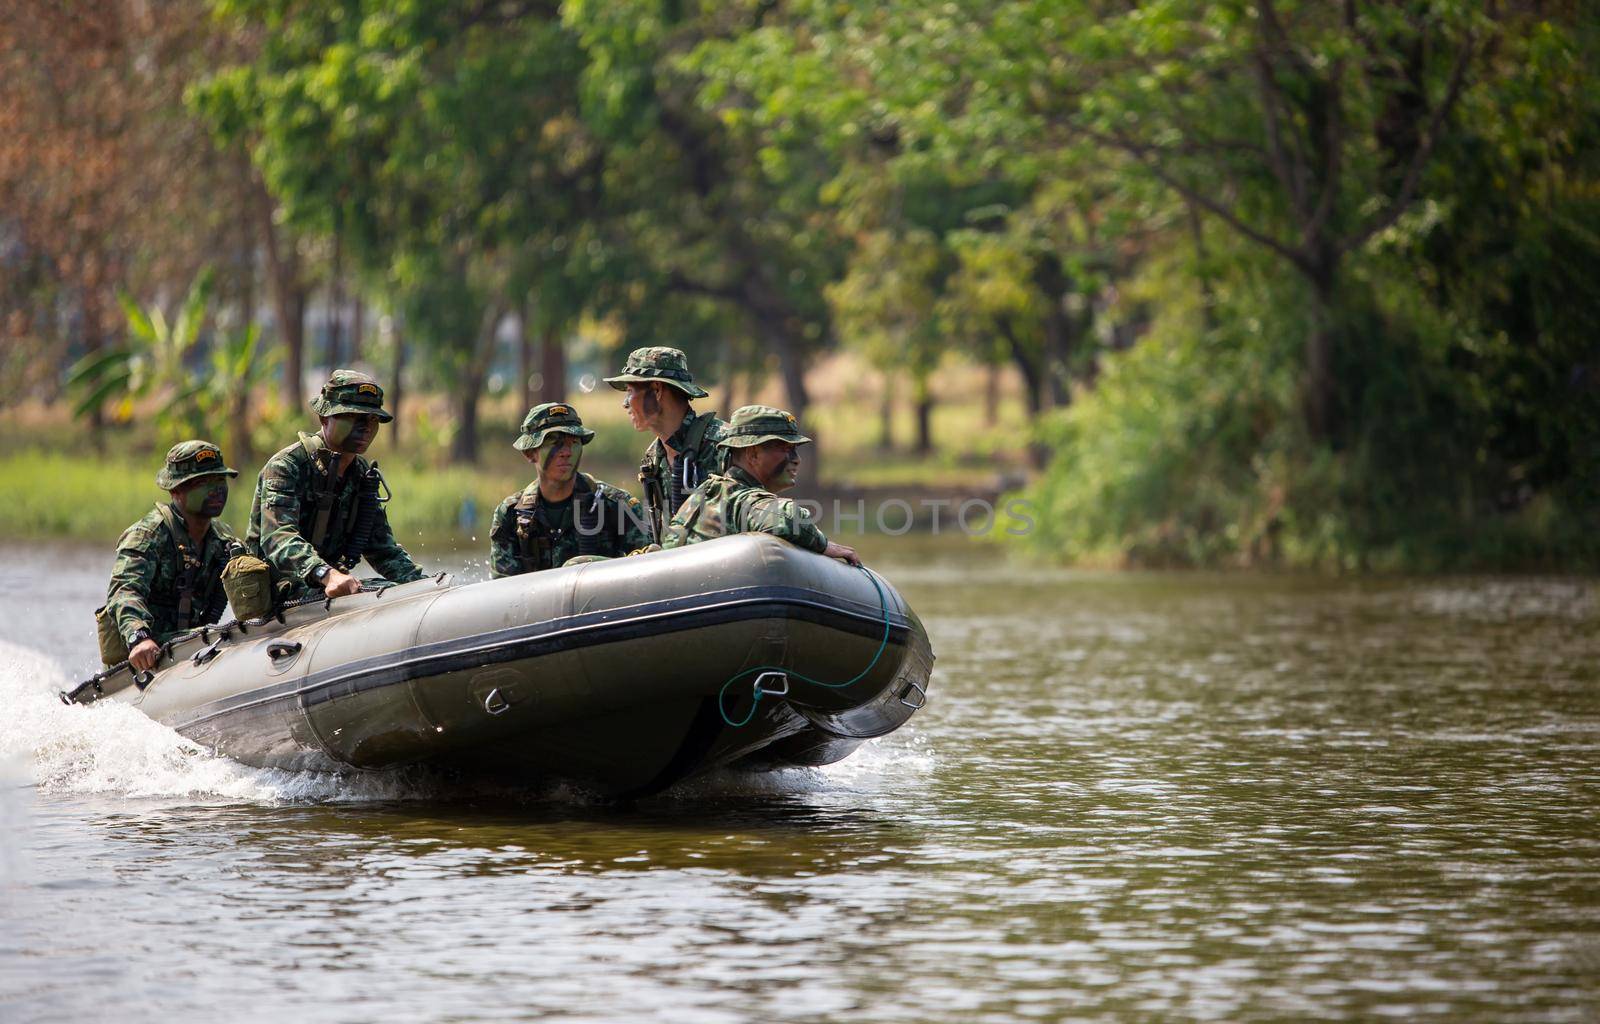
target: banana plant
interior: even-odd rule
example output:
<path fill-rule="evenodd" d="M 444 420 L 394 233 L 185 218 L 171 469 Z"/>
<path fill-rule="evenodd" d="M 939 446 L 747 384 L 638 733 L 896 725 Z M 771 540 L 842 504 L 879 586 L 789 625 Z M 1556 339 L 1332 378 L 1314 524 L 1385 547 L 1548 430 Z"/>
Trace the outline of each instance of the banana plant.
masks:
<path fill-rule="evenodd" d="M 254 458 L 254 445 L 252 440 L 250 400 L 253 392 L 272 377 L 283 352 L 276 348 L 261 351 L 259 324 L 251 323 L 240 330 L 219 332 L 214 340 L 204 386 L 197 396 L 205 421 L 212 424 L 227 422 L 229 431 L 229 456 L 246 463 Z"/>
<path fill-rule="evenodd" d="M 142 307 L 127 292 L 120 292 L 118 297 L 127 322 L 126 343 L 108 351 L 88 354 L 70 369 L 65 386 L 75 398 L 74 414 L 81 419 L 110 400 L 116 399 L 115 418 L 124 422 L 131 417 L 134 402 L 158 393 L 164 396 L 157 419 L 166 434 L 198 429 L 202 413 L 198 397 L 207 386 L 207 375 L 191 373 L 186 364 L 206 320 L 213 278 L 209 267 L 196 275 L 173 321 L 169 322 L 158 304 Z"/>

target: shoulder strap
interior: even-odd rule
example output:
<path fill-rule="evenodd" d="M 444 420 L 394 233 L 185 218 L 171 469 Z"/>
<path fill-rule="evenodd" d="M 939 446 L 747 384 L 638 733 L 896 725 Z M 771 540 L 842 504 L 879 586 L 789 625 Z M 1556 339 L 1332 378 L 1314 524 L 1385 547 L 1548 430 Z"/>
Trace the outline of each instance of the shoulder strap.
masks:
<path fill-rule="evenodd" d="M 543 563 L 547 558 L 551 543 L 536 515 L 540 506 L 541 498 L 536 481 L 527 486 L 519 495 L 511 510 L 514 521 L 514 533 L 518 557 L 525 572 L 537 571 L 545 567 Z"/>
<path fill-rule="evenodd" d="M 661 450 L 661 443 L 658 437 L 648 445 L 639 467 L 638 478 L 641 485 L 647 521 L 654 541 L 660 541 L 670 516 L 662 514 L 667 497 L 654 470 L 654 455 Z"/>
<path fill-rule="evenodd" d="M 194 605 L 195 578 L 201 562 L 194 553 L 187 534 L 187 528 L 170 504 L 164 504 L 157 507 L 177 550 L 181 565 L 177 578 L 178 602 L 176 626 L 179 631 L 187 630 L 192 620 Z"/>
<path fill-rule="evenodd" d="M 313 547 L 320 552 L 327 537 L 337 493 L 337 477 L 330 460 L 321 455 L 327 450 L 325 443 L 319 434 L 299 433 L 300 444 L 310 459 L 319 479 L 313 490 L 316 505 L 314 522 L 309 540 Z"/>

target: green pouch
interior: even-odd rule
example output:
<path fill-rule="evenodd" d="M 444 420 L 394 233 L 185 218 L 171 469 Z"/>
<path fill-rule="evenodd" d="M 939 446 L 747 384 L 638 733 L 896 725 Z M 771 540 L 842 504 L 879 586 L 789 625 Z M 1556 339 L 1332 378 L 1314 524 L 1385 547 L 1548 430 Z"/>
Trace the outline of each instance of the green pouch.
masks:
<path fill-rule="evenodd" d="M 108 667 L 126 661 L 129 655 L 129 650 L 117 627 L 114 616 L 108 612 L 107 607 L 103 605 L 95 611 L 99 650 L 103 663 Z"/>
<path fill-rule="evenodd" d="M 221 580 L 227 598 L 236 619 L 242 620 L 263 618 L 272 614 L 274 603 L 270 566 L 264 560 L 247 554 L 240 554 L 229 560 L 222 571 Z"/>

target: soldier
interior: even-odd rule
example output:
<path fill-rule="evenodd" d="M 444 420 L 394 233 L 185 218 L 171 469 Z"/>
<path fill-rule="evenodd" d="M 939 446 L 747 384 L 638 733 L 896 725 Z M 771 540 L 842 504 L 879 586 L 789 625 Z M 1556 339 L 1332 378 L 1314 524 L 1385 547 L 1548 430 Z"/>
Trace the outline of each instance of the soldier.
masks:
<path fill-rule="evenodd" d="M 370 375 L 342 368 L 333 373 L 310 405 L 321 421 L 318 434 L 299 434 L 299 440 L 275 454 L 262 469 L 255 490 L 247 536 L 249 547 L 272 566 L 276 576 L 293 581 L 288 597 L 303 596 L 305 587 L 313 587 L 331 598 L 358 592 L 360 582 L 348 572 L 364 557 L 385 580 L 408 582 L 425 576 L 393 535 L 378 491 L 386 489 L 375 465 L 363 457 L 381 425 L 394 417 L 382 408 L 383 390 Z"/>
<path fill-rule="evenodd" d="M 215 520 L 227 504 L 229 479 L 238 472 L 226 466 L 218 446 L 193 439 L 171 447 L 155 484 L 169 493 L 171 502 L 157 506 L 121 535 L 103 612 L 129 649 L 127 659 L 136 671 L 148 671 L 158 663 L 161 645 L 175 635 L 219 621 L 227 602 L 220 579 L 224 565 L 243 549 L 226 525 Z"/>
<path fill-rule="evenodd" d="M 661 540 L 667 523 L 697 485 L 720 470 L 720 454 L 715 444 L 725 423 L 712 412 L 696 413 L 689 400 L 709 395 L 693 381 L 684 352 L 668 347 L 644 347 L 631 352 L 620 375 L 604 379 L 614 388 L 628 392 L 623 404 L 635 430 L 654 434 L 638 470 L 653 539 Z"/>
<path fill-rule="evenodd" d="M 536 480 L 525 489 L 506 498 L 495 510 L 491 527 L 491 572 L 495 578 L 559 567 L 574 557 L 616 557 L 650 545 L 643 509 L 630 494 L 578 470 L 583 448 L 595 435 L 568 404 L 545 402 L 528 412 L 514 445 L 536 468 Z"/>
<path fill-rule="evenodd" d="M 671 548 L 737 533 L 758 532 L 773 534 L 806 549 L 856 565 L 861 565 L 854 549 L 828 540 L 795 502 L 775 495 L 795 485 L 800 460 L 798 446 L 811 441 L 799 432 L 795 417 L 783 410 L 762 406 L 745 406 L 735 412 L 718 443 L 727 453 L 726 472 L 708 478 L 694 491 L 672 519 L 661 546 Z"/>

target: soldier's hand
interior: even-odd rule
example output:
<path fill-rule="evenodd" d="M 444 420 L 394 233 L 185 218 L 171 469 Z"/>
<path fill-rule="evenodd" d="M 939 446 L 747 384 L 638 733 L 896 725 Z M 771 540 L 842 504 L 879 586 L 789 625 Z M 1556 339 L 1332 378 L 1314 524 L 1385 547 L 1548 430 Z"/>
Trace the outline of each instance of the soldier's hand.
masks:
<path fill-rule="evenodd" d="M 663 549 L 659 544 L 651 543 L 651 544 L 629 551 L 625 557 L 629 557 L 657 552 Z"/>
<path fill-rule="evenodd" d="M 829 540 L 823 554 L 828 557 L 841 559 L 854 566 L 858 566 L 862 564 L 857 554 L 853 548 Z"/>
<path fill-rule="evenodd" d="M 129 664 L 138 672 L 144 672 L 153 669 L 159 661 L 161 649 L 159 644 L 153 639 L 147 638 L 138 642 L 131 650 L 128 659 Z"/>
<path fill-rule="evenodd" d="M 359 593 L 361 587 L 359 580 L 352 575 L 340 571 L 336 569 L 330 569 L 324 582 L 324 593 L 328 599 Z"/>

